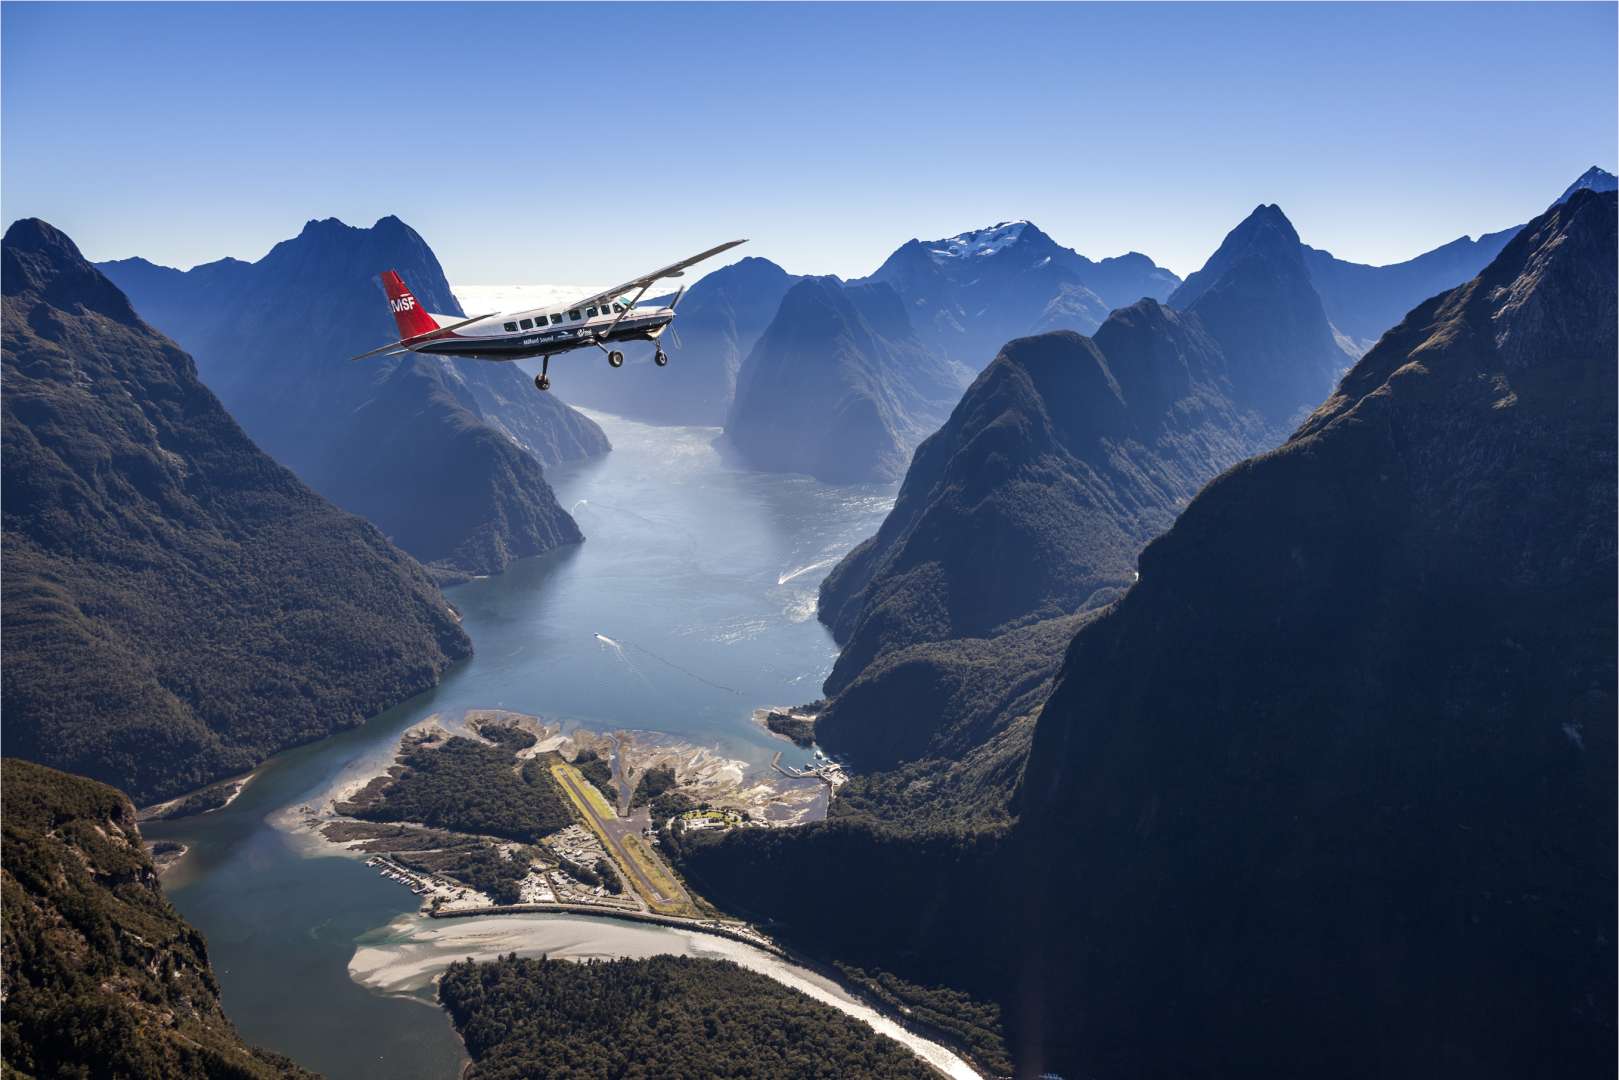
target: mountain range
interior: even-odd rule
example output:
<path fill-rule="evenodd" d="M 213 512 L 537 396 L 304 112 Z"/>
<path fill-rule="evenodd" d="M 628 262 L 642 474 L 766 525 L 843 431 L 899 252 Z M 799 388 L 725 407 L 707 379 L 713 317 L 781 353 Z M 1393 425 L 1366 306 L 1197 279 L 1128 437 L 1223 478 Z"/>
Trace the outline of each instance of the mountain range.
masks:
<path fill-rule="evenodd" d="M 1183 308 L 1200 289 L 1185 290 L 1177 276 L 1137 252 L 1095 261 L 1061 245 L 1029 221 L 1004 222 L 934 241 L 910 240 L 895 250 L 871 276 L 850 283 L 885 282 L 899 294 L 918 343 L 941 359 L 957 363 L 969 373 L 981 370 L 1009 340 L 1062 328 L 1092 335 L 1113 311 L 1147 297 Z M 733 403 L 737 369 L 772 319 L 795 276 L 764 260 L 748 259 L 698 280 L 685 301 L 676 333 L 668 340 L 678 380 L 658 379 L 652 371 L 614 372 L 589 362 L 572 368 L 564 392 L 587 405 L 655 423 L 712 424 L 724 422 Z M 1302 259 L 1340 347 L 1354 356 L 1363 352 L 1419 302 L 1478 274 L 1521 226 L 1463 238 L 1399 263 L 1376 267 L 1342 260 L 1323 250 L 1302 246 Z M 1567 189 L 1613 190 L 1614 175 L 1594 166 Z M 649 357 L 632 353 L 628 367 L 650 366 Z"/>
<path fill-rule="evenodd" d="M 1175 289 L 1164 308 L 1148 300 L 1112 314 L 1092 339 L 1031 338 L 1013 341 L 970 389 L 943 428 L 919 447 L 893 510 L 879 532 L 844 558 L 823 581 L 817 613 L 843 648 L 824 688 L 834 698 L 821 727 L 828 744 L 856 757 L 876 746 L 921 746 L 893 728 L 905 725 L 880 672 L 847 701 L 835 700 L 882 653 L 936 641 L 978 641 L 1013 627 L 1098 606 L 1131 581 L 1140 548 L 1164 529 L 1195 492 L 1225 466 L 1277 443 L 1326 394 L 1360 348 L 1334 327 L 1321 285 L 1329 273 L 1361 271 L 1388 296 L 1405 297 L 1423 281 L 1463 276 L 1471 262 L 1505 245 L 1517 229 L 1454 245 L 1393 268 L 1352 267 L 1303 244 L 1279 206 L 1261 205 L 1227 235 L 1206 264 Z M 1028 232 L 970 234 L 991 260 Z M 1565 192 L 1614 186 L 1611 174 L 1592 168 Z"/>
<path fill-rule="evenodd" d="M 382 269 L 397 269 L 429 311 L 463 315 L 429 246 L 398 218 L 385 217 L 366 230 L 332 219 L 313 222 L 253 264 L 230 258 L 182 272 L 133 258 L 100 265 L 150 322 L 194 355 L 203 379 L 257 443 L 331 501 L 372 521 L 407 552 L 451 575 L 497 572 L 515 558 L 536 555 L 583 539 L 575 522 L 556 502 L 541 467 L 607 452 L 609 444 L 597 425 L 551 396 L 537 392 L 517 366 L 411 355 L 352 363 L 348 358 L 398 336 L 375 278 Z"/>
<path fill-rule="evenodd" d="M 994 356 L 1005 341 L 1040 330 L 1071 329 L 1084 333 L 1095 331 L 1109 311 L 1147 297 L 1163 301 L 1180 281 L 1139 252 L 1095 262 L 1061 245 L 1028 221 L 1005 222 L 937 241 L 910 240 L 899 248 L 866 280 L 888 283 L 899 293 L 922 341 L 938 354 L 977 372 Z"/>
<path fill-rule="evenodd" d="M 277 750 L 351 726 L 435 684 L 447 665 L 470 654 L 471 645 L 438 588 L 418 564 L 365 521 L 335 508 L 257 448 L 199 380 L 191 358 L 140 319 L 122 292 L 83 258 L 70 239 L 43 221 L 24 219 L 10 227 L 0 248 L 4 300 L 3 357 L 3 604 L 6 752 L 102 779 L 143 800 L 167 797 L 250 767 Z"/>
<path fill-rule="evenodd" d="M 945 425 L 919 447 L 892 511 L 875 537 L 857 546 L 822 583 L 818 613 L 844 647 L 824 687 L 830 696 L 842 692 L 883 652 L 928 642 L 991 637 L 1028 622 L 1064 616 L 1106 603 L 1131 584 L 1140 548 L 1170 525 L 1189 499 L 1222 469 L 1283 439 L 1290 424 L 1325 396 L 1351 357 L 1338 346 L 1304 264 L 1297 235 L 1276 206 L 1261 206 L 1233 230 L 1211 261 L 1177 290 L 1184 312 L 1147 299 L 1113 312 L 1091 338 L 1061 331 L 1012 341 L 969 389 Z M 823 734 L 829 746 L 862 760 L 863 732 L 902 721 L 891 711 L 866 712 L 844 704 L 829 711 Z"/>
<path fill-rule="evenodd" d="M 843 697 L 866 696 L 864 752 L 899 767 L 855 776 L 818 826 L 685 839 L 675 857 L 715 901 L 773 919 L 781 937 L 909 985 L 945 985 L 1002 1006 L 1019 1075 L 1214 1076 L 1256 1068 L 1284 1075 L 1572 1075 L 1604 1070 L 1614 1042 L 1614 826 L 1616 365 L 1615 195 L 1581 191 L 1524 227 L 1479 277 L 1422 304 L 1366 354 L 1281 447 L 1233 466 L 1207 485 L 1139 559 L 1140 580 L 1104 609 L 1000 633 L 886 651 L 816 721 L 819 739 Z M 807 898 L 796 883 L 819 876 L 852 884 Z"/>

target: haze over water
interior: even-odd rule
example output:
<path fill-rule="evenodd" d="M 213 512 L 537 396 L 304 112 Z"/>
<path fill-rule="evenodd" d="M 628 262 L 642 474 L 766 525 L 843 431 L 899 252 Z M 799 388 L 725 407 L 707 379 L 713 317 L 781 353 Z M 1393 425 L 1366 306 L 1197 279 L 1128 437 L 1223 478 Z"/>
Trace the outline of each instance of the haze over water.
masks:
<path fill-rule="evenodd" d="M 588 539 L 579 547 L 517 564 L 504 574 L 450 589 L 476 653 L 435 688 L 351 731 L 273 758 L 231 806 L 203 817 L 143 827 L 149 839 L 180 839 L 193 849 L 164 883 L 173 903 L 206 935 L 228 1013 L 248 1041 L 289 1055 L 335 1080 L 451 1077 L 464 1055 L 446 1016 L 414 998 L 385 996 L 354 983 L 348 972 L 358 941 L 387 941 L 390 922 L 417 909 L 416 897 L 347 857 L 308 857 L 315 846 L 270 824 L 269 817 L 313 798 L 340 777 L 370 775 L 389 758 L 400 731 L 433 713 L 495 706 L 601 730 L 632 728 L 667 732 L 760 765 L 786 746 L 750 721 L 754 706 L 813 701 L 837 651 L 814 615 L 814 597 L 830 562 L 877 529 L 893 500 L 894 486 L 829 487 L 807 478 L 747 472 L 727 462 L 713 444 L 717 428 L 656 428 L 594 413 L 615 447 L 600 460 L 547 470 L 560 502 L 574 513 Z M 600 949 L 611 952 L 612 924 L 601 920 Z M 625 373 L 625 377 L 674 377 L 668 372 Z"/>

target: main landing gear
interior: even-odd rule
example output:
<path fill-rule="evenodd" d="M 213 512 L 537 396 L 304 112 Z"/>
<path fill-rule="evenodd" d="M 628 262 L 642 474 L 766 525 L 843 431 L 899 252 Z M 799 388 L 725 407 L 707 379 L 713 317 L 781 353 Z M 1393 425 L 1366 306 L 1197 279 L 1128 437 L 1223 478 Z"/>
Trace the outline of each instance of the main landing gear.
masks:
<path fill-rule="evenodd" d="M 655 364 L 660 367 L 667 366 L 669 359 L 666 353 L 659 346 L 655 352 L 653 359 Z"/>
<path fill-rule="evenodd" d="M 616 369 L 622 367 L 624 360 L 624 354 L 616 350 L 607 352 L 607 358 L 609 366 Z"/>
<path fill-rule="evenodd" d="M 542 372 L 535 376 L 534 383 L 537 390 L 544 391 L 549 390 L 550 382 L 548 375 L 548 369 L 550 357 L 549 355 L 542 356 Z"/>

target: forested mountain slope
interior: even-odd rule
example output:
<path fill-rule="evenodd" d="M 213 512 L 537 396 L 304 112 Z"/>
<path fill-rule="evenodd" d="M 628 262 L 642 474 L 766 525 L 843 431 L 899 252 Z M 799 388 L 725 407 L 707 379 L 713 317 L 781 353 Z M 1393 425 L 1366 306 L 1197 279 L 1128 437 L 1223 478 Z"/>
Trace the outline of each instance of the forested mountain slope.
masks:
<path fill-rule="evenodd" d="M 1059 1070 L 1117 1075 L 1218 1074 L 1246 1065 L 1292 1075 L 1589 1075 L 1610 1067 L 1614 1040 L 1615 798 L 1615 196 L 1581 192 L 1528 225 L 1475 281 L 1425 303 L 1360 362 L 1285 446 L 1222 475 L 1141 558 L 1142 580 L 1118 605 L 1078 633 L 1035 731 L 1020 807 L 1030 849 L 1060 843 L 1064 858 L 1041 862 L 1044 920 L 1073 930 L 1044 938 L 1030 962 L 1041 986 L 1045 1062 Z"/>
<path fill-rule="evenodd" d="M 8 757 L 0 771 L 4 842 L 0 849 L 0 886 L 4 929 L 4 1035 L 0 1048 L 6 1077 L 108 1076 L 137 1078 L 258 1080 L 313 1076 L 284 1058 L 244 1045 L 221 1008 L 218 988 L 201 935 L 178 915 L 162 894 L 152 862 L 142 846 L 132 806 L 124 795 L 102 784 Z"/>
<path fill-rule="evenodd" d="M 472 648 L 441 594 L 423 570 L 367 523 L 330 505 L 256 447 L 197 378 L 190 358 L 139 319 L 120 290 L 83 259 L 70 239 L 42 221 L 14 223 L 4 239 L 3 436 L 3 676 L 7 751 L 113 783 L 145 803 L 251 767 L 274 751 L 348 727 L 435 684 L 445 668 Z"/>

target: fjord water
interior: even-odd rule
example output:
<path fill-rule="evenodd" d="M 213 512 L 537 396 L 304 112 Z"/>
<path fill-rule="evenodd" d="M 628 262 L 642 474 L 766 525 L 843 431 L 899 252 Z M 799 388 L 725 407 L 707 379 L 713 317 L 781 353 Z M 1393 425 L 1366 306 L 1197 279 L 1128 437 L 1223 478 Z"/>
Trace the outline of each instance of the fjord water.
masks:
<path fill-rule="evenodd" d="M 503 574 L 447 590 L 475 645 L 475 657 L 448 673 L 441 685 L 343 734 L 287 752 L 267 763 L 233 804 L 207 816 L 146 826 L 148 838 L 180 840 L 192 849 L 164 884 L 178 910 L 205 933 L 228 1013 L 248 1041 L 284 1053 L 333 1079 L 451 1077 L 465 1056 L 447 1019 L 418 987 L 415 996 L 392 996 L 360 986 L 348 973 L 358 940 L 373 949 L 398 933 L 389 924 L 416 909 L 416 897 L 350 858 L 327 856 L 308 837 L 287 833 L 270 820 L 345 779 L 370 774 L 386 762 L 402 729 L 434 713 L 495 706 L 598 729 L 643 729 L 670 733 L 762 766 L 784 744 L 758 729 L 749 716 L 754 706 L 814 700 L 837 650 L 814 616 L 814 597 L 828 563 L 876 530 L 894 498 L 892 486 L 828 486 L 805 477 L 750 472 L 728 461 L 714 444 L 717 428 L 654 428 L 594 413 L 615 447 L 605 458 L 550 470 L 549 479 L 588 537 L 584 545 L 517 564 Z M 598 919 L 597 945 L 573 942 L 574 953 L 613 953 L 614 924 Z M 692 951 L 680 932 L 668 930 L 671 951 Z"/>

